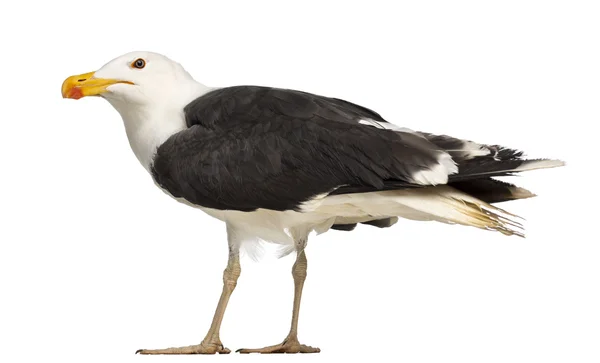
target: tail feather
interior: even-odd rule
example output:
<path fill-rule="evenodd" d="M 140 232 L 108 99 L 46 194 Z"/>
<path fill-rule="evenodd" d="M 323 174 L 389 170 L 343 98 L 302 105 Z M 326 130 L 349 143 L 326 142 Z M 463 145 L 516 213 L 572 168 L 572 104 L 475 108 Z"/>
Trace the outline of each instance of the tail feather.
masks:
<path fill-rule="evenodd" d="M 524 238 L 523 225 L 509 217 L 522 218 L 503 210 L 481 201 L 478 203 L 470 201 L 466 201 L 462 198 L 456 200 L 463 203 L 464 207 L 456 206 L 454 207 L 459 211 L 469 217 L 469 225 L 479 228 L 493 230 L 497 231 L 505 235 L 515 235 Z"/>
<path fill-rule="evenodd" d="M 514 219 L 522 219 L 522 218 L 470 195 L 448 186 L 442 186 L 429 189 L 423 189 L 422 192 L 429 191 L 429 193 L 416 193 L 425 195 L 402 202 L 403 204 L 436 217 L 434 219 L 441 222 L 465 225 L 488 230 L 497 231 L 505 235 L 515 235 L 520 237 L 524 237 L 523 225 Z M 430 196 L 432 203 L 422 203 L 426 194 Z"/>
<path fill-rule="evenodd" d="M 373 219 L 383 219 L 390 216 L 396 216 L 407 219 L 421 221 L 436 221 L 451 224 L 457 224 L 495 231 L 508 235 L 524 236 L 523 227 L 519 221 L 519 217 L 482 200 L 447 185 L 443 186 L 353 194 L 337 195 L 325 198 L 316 211 L 322 213 L 337 216 L 335 224 L 342 225 L 360 223 Z"/>
<path fill-rule="evenodd" d="M 506 182 L 490 178 L 478 178 L 480 179 L 467 180 L 455 182 L 451 182 L 449 185 L 454 188 L 488 203 L 493 204 L 513 200 L 535 197 L 536 195 L 528 190 Z"/>

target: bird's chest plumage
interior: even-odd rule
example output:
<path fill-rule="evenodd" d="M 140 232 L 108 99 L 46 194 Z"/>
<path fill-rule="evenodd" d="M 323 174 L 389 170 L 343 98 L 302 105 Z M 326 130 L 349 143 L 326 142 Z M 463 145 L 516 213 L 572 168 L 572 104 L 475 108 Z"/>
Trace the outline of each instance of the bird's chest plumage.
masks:
<path fill-rule="evenodd" d="M 145 169 L 150 172 L 157 148 L 173 135 L 187 128 L 184 112 L 184 105 L 208 91 L 205 86 L 192 82 L 171 94 L 165 94 L 163 100 L 158 102 L 132 103 L 113 98 L 106 98 L 120 114 L 123 121 L 130 146 L 136 157 Z"/>
<path fill-rule="evenodd" d="M 153 161 L 157 148 L 171 136 L 176 133 L 186 128 L 185 120 L 181 111 L 174 111 L 165 110 L 156 112 L 144 112 L 132 113 L 123 115 L 123 118 L 128 139 L 131 148 L 136 157 L 145 169 L 150 172 Z"/>

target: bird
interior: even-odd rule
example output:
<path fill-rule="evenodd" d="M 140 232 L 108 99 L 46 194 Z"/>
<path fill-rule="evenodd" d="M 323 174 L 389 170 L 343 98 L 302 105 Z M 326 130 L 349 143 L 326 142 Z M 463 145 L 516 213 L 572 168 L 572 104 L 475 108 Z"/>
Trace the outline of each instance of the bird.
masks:
<path fill-rule="evenodd" d="M 220 328 L 228 302 L 241 273 L 240 250 L 262 243 L 274 243 L 282 249 L 281 256 L 296 253 L 292 271 L 294 290 L 291 328 L 281 343 L 261 348 L 241 348 L 238 353 L 318 353 L 321 349 L 299 343 L 298 324 L 302 293 L 307 274 L 306 246 L 310 234 L 321 234 L 330 230 L 351 231 L 359 224 L 381 228 L 393 227 L 400 218 L 417 221 L 430 221 L 473 227 L 510 236 L 524 237 L 523 226 L 516 215 L 498 207 L 497 203 L 533 197 L 533 192 L 498 179 L 528 171 L 563 166 L 566 162 L 555 159 L 527 159 L 523 151 L 500 145 L 480 143 L 446 135 L 414 130 L 391 123 L 371 109 L 345 100 L 292 89 L 250 85 L 211 87 L 197 81 L 181 64 L 162 54 L 148 51 L 133 51 L 110 60 L 96 71 L 67 77 L 61 85 L 63 99 L 104 98 L 121 116 L 131 149 L 156 186 L 172 198 L 225 223 L 227 233 L 228 259 L 223 274 L 223 287 L 212 322 L 204 338 L 199 344 L 161 349 L 139 349 L 138 354 L 226 354 L 232 352 L 221 343 Z"/>

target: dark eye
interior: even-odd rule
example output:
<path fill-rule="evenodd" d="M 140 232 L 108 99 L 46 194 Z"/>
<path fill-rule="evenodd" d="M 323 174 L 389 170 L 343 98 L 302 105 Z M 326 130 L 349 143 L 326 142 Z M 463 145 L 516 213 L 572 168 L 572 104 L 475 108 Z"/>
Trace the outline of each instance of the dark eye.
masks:
<path fill-rule="evenodd" d="M 138 58 L 140 59 L 135 60 L 132 64 L 133 67 L 140 69 L 144 68 L 146 63 L 144 60 L 145 59 Z"/>

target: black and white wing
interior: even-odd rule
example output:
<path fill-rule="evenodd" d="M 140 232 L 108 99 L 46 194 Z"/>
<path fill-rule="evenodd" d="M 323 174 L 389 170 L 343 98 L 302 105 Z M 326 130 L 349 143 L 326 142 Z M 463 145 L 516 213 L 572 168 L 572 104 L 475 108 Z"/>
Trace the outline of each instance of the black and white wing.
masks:
<path fill-rule="evenodd" d="M 466 141 L 404 130 L 387 123 L 380 115 L 368 109 L 339 99 L 329 98 L 298 91 L 252 86 L 241 86 L 220 89 L 207 93 L 186 106 L 184 111 L 189 128 L 172 136 L 158 148 L 151 171 L 156 182 L 174 196 L 207 208 L 248 211 L 260 208 L 276 210 L 301 210 L 303 204 L 314 198 L 330 194 L 352 193 L 429 186 L 505 174 L 523 163 L 515 151 L 473 144 L 466 148 Z M 501 165 L 510 160 L 511 165 Z"/>
<path fill-rule="evenodd" d="M 327 98 L 301 92 L 261 87 L 241 86 L 213 91 L 195 100 L 184 109 L 189 128 L 172 136 L 158 148 L 152 170 L 155 181 L 176 197 L 181 197 L 192 203 L 211 208 L 250 211 L 259 208 L 278 210 L 297 210 L 305 202 L 319 195 L 348 187 L 370 190 L 382 189 L 389 181 L 398 186 L 414 186 L 446 183 L 448 175 L 458 170 L 450 156 L 438 146 L 415 134 L 386 130 L 360 124 L 361 120 L 383 121 L 380 116 L 369 110 L 341 100 Z"/>

